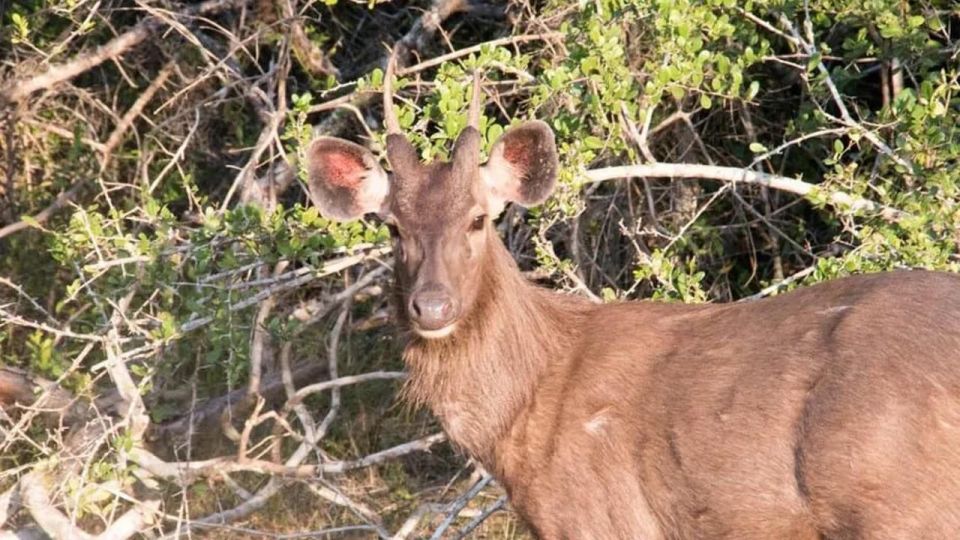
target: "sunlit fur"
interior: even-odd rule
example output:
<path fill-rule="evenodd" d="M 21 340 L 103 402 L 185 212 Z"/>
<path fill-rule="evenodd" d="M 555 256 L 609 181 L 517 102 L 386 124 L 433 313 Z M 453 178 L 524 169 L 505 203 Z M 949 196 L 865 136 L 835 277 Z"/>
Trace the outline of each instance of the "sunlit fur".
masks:
<path fill-rule="evenodd" d="M 475 307 L 460 322 L 456 332 L 442 340 L 411 339 L 403 355 L 410 371 L 405 396 L 434 410 L 453 443 L 485 465 L 507 489 L 513 505 L 543 539 L 583 538 L 710 539 L 949 538 L 960 529 L 960 423 L 960 277 L 926 272 L 869 275 L 835 281 L 751 304 L 690 305 L 644 302 L 598 305 L 536 287 L 524 281 L 511 257 L 490 228 Z"/>
<path fill-rule="evenodd" d="M 474 159 L 463 151 L 478 145 L 478 133 L 468 130 L 460 162 L 421 164 L 415 150 L 399 134 L 387 137 L 394 177 L 381 211 L 400 228 L 395 269 L 398 322 L 409 336 L 404 358 L 411 374 L 403 392 L 411 402 L 427 406 L 438 416 L 451 441 L 490 470 L 509 493 L 511 504 L 543 540 L 576 539 L 874 540 L 955 538 L 960 526 L 960 275 L 919 271 L 878 274 L 836 280 L 756 302 L 692 305 L 645 302 L 596 304 L 528 284 L 487 219 L 479 230 L 471 225 L 478 211 L 495 213 L 503 196 L 528 205 L 542 201 L 553 187 L 557 165 L 552 135 L 544 124 L 527 124 L 504 133 L 500 155 L 511 162 L 479 174 Z M 314 197 L 335 216 L 354 217 L 364 209 L 364 187 L 351 179 L 378 179 L 361 173 L 374 160 L 355 145 L 324 143 L 310 168 Z M 441 284 L 462 306 L 445 336 L 419 334 L 406 303 L 420 286 Z"/>
<path fill-rule="evenodd" d="M 458 323 L 457 331 L 448 338 L 440 340 L 412 339 L 406 348 L 404 358 L 411 372 L 405 392 L 407 398 L 432 408 L 444 424 L 455 443 L 490 467 L 494 466 L 494 446 L 515 419 L 521 407 L 528 403 L 536 383 L 550 359 L 564 355 L 578 338 L 579 320 L 589 303 L 578 297 L 557 295 L 527 282 L 492 228 L 488 226 L 485 231 L 488 247 L 476 265 L 482 270 L 474 305 Z M 511 294 L 500 294 L 508 289 Z"/>

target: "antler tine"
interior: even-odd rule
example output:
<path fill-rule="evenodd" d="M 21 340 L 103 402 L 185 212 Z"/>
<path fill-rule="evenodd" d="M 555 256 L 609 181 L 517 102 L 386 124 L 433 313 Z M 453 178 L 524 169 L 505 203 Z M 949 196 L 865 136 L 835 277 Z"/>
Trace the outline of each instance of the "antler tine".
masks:
<path fill-rule="evenodd" d="M 393 106 L 393 95 L 392 80 L 394 73 L 397 56 L 397 52 L 398 46 L 395 46 L 392 50 L 388 59 L 386 71 L 384 78 L 383 98 L 384 118 L 384 122 L 386 129 L 388 135 L 393 134 L 401 134 L 399 122 L 396 112 Z"/>
<path fill-rule="evenodd" d="M 470 105 L 468 111 L 468 121 L 467 126 L 479 130 L 480 111 L 481 79 L 480 71 L 474 71 L 473 82 L 473 93 Z"/>

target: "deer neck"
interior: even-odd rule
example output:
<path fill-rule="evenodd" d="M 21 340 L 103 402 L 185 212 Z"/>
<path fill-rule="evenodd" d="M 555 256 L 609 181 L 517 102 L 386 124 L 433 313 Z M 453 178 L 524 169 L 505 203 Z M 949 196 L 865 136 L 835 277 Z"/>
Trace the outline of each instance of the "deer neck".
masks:
<path fill-rule="evenodd" d="M 414 403 L 428 406 L 440 420 L 451 441 L 488 467 L 494 467 L 494 449 L 498 441 L 506 435 L 517 416 L 529 403 L 541 376 L 551 362 L 565 362 L 579 327 L 575 320 L 585 304 L 583 300 L 547 291 L 525 281 L 510 254 L 496 237 L 490 239 L 483 276 L 475 307 L 453 336 L 438 341 L 413 337 L 405 349 L 404 358 L 410 373 L 404 395 Z"/>

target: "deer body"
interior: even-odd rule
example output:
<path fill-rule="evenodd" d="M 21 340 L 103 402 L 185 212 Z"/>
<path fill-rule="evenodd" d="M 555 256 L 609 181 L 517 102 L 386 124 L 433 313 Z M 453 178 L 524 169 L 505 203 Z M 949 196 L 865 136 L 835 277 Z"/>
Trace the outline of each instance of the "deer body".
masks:
<path fill-rule="evenodd" d="M 960 330 L 960 276 L 923 272 L 880 274 L 838 280 L 754 303 L 693 306 L 647 302 L 596 305 L 549 293 L 525 282 L 501 246 L 483 296 L 491 303 L 451 341 L 412 340 L 404 356 L 411 370 L 409 396 L 432 407 L 453 441 L 484 463 L 508 489 L 512 503 L 543 538 L 729 538 L 733 539 L 902 538 L 951 538 L 960 528 Z"/>
<path fill-rule="evenodd" d="M 752 303 L 687 305 L 641 302 L 599 305 L 527 284 L 490 223 L 507 202 L 534 205 L 548 197 L 556 181 L 558 162 L 551 129 L 536 120 L 509 129 L 493 147 L 487 164 L 479 164 L 479 84 L 475 84 L 468 125 L 457 140 L 450 162 L 423 164 L 399 130 L 391 99 L 392 60 L 386 73 L 384 102 L 390 174 L 362 147 L 339 139 L 317 138 L 307 152 L 310 195 L 326 216 L 349 220 L 374 211 L 388 223 L 394 239 L 397 314 L 411 336 L 404 354 L 410 373 L 405 396 L 432 409 L 454 443 L 486 466 L 506 488 L 513 504 L 542 539 L 844 539 L 955 538 L 960 527 L 960 276 L 928 272 L 904 272 L 847 278 Z"/>

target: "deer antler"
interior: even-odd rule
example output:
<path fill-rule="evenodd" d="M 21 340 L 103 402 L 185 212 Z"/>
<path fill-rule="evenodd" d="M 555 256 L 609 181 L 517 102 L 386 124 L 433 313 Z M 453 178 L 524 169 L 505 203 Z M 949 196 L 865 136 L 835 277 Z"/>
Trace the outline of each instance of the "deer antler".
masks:
<path fill-rule="evenodd" d="M 386 147 L 388 160 L 395 173 L 403 170 L 399 177 L 413 177 L 419 165 L 418 155 L 415 149 L 402 132 L 393 101 L 393 88 L 392 81 L 396 67 L 398 51 L 403 45 L 398 42 L 393 48 L 388 59 L 385 75 L 383 92 L 384 124 L 386 131 Z"/>
<path fill-rule="evenodd" d="M 397 57 L 397 50 L 399 46 L 395 46 L 392 50 L 387 63 L 383 86 L 383 99 L 384 119 L 387 135 L 397 134 L 401 134 L 399 122 L 396 112 L 393 105 L 393 96 L 392 79 L 394 74 Z"/>
<path fill-rule="evenodd" d="M 481 75 L 479 70 L 474 71 L 473 84 L 473 92 L 471 102 L 468 111 L 468 120 L 467 127 L 472 127 L 479 131 L 480 108 L 481 82 Z"/>

